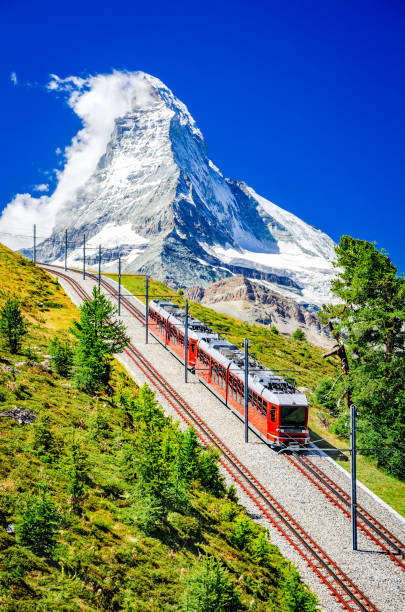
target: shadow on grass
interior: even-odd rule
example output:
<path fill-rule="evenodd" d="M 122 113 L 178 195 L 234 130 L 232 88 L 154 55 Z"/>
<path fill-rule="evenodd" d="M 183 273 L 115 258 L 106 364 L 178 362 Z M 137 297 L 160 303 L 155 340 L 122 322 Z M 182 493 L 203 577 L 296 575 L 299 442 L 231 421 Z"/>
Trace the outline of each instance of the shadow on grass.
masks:
<path fill-rule="evenodd" d="M 326 452 L 328 456 L 336 460 L 344 461 L 348 461 L 349 457 L 345 453 L 341 452 L 333 445 L 318 433 L 314 431 L 309 428 L 309 432 L 312 444 L 313 442 L 318 448 Z M 328 452 L 328 450 L 332 451 L 334 452 Z"/>

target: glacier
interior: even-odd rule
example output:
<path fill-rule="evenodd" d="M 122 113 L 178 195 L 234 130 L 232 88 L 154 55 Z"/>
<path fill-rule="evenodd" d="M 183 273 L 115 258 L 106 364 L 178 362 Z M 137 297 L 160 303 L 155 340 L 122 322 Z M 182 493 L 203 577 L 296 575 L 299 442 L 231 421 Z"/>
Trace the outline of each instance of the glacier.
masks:
<path fill-rule="evenodd" d="M 202 134 L 185 105 L 158 78 L 136 71 L 136 79 L 142 82 L 146 95 L 132 100 L 125 112 L 114 120 L 107 145 L 91 173 L 73 193 L 68 193 L 59 209 L 51 235 L 38 246 L 38 259 L 59 264 L 64 258 L 64 233 L 67 228 L 69 241 L 68 262 L 72 265 L 81 265 L 83 235 L 86 239 L 89 266 L 96 262 L 99 244 L 103 254 L 102 269 L 116 270 L 118 256 L 122 255 L 122 271 L 144 273 L 179 287 L 206 286 L 225 277 L 240 274 L 252 279 L 258 279 L 272 289 L 303 304 L 320 305 L 330 300 L 330 281 L 333 275 L 334 242 L 329 236 L 259 195 L 245 183 L 226 178 L 209 158 L 207 145 Z"/>

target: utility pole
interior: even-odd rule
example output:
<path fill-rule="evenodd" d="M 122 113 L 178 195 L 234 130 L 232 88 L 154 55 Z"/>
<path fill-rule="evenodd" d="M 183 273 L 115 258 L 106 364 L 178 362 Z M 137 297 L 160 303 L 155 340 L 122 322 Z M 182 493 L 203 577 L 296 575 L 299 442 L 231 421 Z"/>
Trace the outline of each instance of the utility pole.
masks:
<path fill-rule="evenodd" d="M 145 343 L 148 344 L 148 335 L 149 329 L 148 320 L 149 300 L 149 280 L 148 275 L 146 275 L 145 280 L 146 287 L 145 290 L 146 303 L 145 306 L 145 335 L 146 333 L 145 339 Z"/>
<path fill-rule="evenodd" d="M 101 244 L 99 244 L 99 249 L 98 266 L 98 286 L 100 289 L 101 281 Z"/>
<path fill-rule="evenodd" d="M 121 257 L 119 254 L 118 261 L 118 316 L 120 316 L 121 312 L 120 313 L 121 309 Z"/>
<path fill-rule="evenodd" d="M 86 262 L 86 237 L 84 233 L 83 235 L 83 280 L 85 280 L 86 276 L 85 268 Z"/>
<path fill-rule="evenodd" d="M 356 478 L 356 408 L 352 403 L 350 407 L 351 435 L 351 506 L 352 528 L 352 547 L 354 551 L 357 550 L 357 501 Z"/>
<path fill-rule="evenodd" d="M 185 303 L 185 383 L 189 382 L 188 381 L 188 350 L 189 346 L 188 335 L 188 301 L 186 298 Z"/>
<path fill-rule="evenodd" d="M 244 395 L 245 429 L 245 443 L 248 443 L 249 418 L 248 415 L 248 403 L 249 399 L 248 394 L 248 340 L 249 339 L 245 338 L 244 343 Z"/>
<path fill-rule="evenodd" d="M 351 402 L 349 385 L 346 392 L 346 403 L 348 411 L 350 415 L 351 431 L 351 507 L 352 529 L 352 549 L 357 551 L 357 500 L 356 477 L 356 408 Z M 332 323 L 329 320 L 329 327 L 332 335 L 335 339 L 337 343 L 333 350 L 323 355 L 324 358 L 336 354 L 340 358 L 342 370 L 345 376 L 348 376 L 349 366 L 347 356 L 344 345 L 341 341 L 339 333 L 334 331 Z"/>
<path fill-rule="evenodd" d="M 36 224 L 34 224 L 33 229 L 33 259 L 34 265 L 36 262 Z"/>
<path fill-rule="evenodd" d="M 67 271 L 67 256 L 68 242 L 67 229 L 65 229 L 65 249 L 64 266 L 64 270 Z"/>

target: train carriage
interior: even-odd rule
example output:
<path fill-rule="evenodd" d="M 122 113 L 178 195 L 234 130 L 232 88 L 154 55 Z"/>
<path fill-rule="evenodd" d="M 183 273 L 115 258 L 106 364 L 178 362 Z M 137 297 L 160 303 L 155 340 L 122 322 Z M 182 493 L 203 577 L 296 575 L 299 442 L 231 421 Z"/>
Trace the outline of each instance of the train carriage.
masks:
<path fill-rule="evenodd" d="M 249 427 L 267 443 L 275 447 L 308 444 L 310 440 L 307 427 L 308 417 L 308 402 L 305 394 L 299 392 L 283 378 L 266 369 L 255 361 L 250 360 L 248 382 L 248 411 Z M 188 363 L 190 368 L 194 370 L 202 383 L 206 386 L 230 409 L 244 421 L 244 356 L 236 346 L 225 340 L 203 323 L 189 316 L 188 323 Z M 149 306 L 148 319 L 152 334 L 174 355 L 184 363 L 185 353 L 185 312 L 176 305 L 168 301 L 152 301 Z"/>

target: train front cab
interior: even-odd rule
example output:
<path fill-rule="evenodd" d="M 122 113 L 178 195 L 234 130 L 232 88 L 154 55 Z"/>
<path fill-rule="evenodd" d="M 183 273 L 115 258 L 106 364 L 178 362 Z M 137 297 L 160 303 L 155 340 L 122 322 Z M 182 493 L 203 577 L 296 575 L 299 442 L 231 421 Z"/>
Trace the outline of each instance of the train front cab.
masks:
<path fill-rule="evenodd" d="M 271 405 L 270 416 L 275 418 L 268 418 L 268 438 L 272 441 L 272 445 L 277 448 L 281 448 L 299 444 L 300 445 L 308 444 L 310 441 L 309 433 L 307 428 L 308 418 L 308 406 L 296 405 Z"/>

